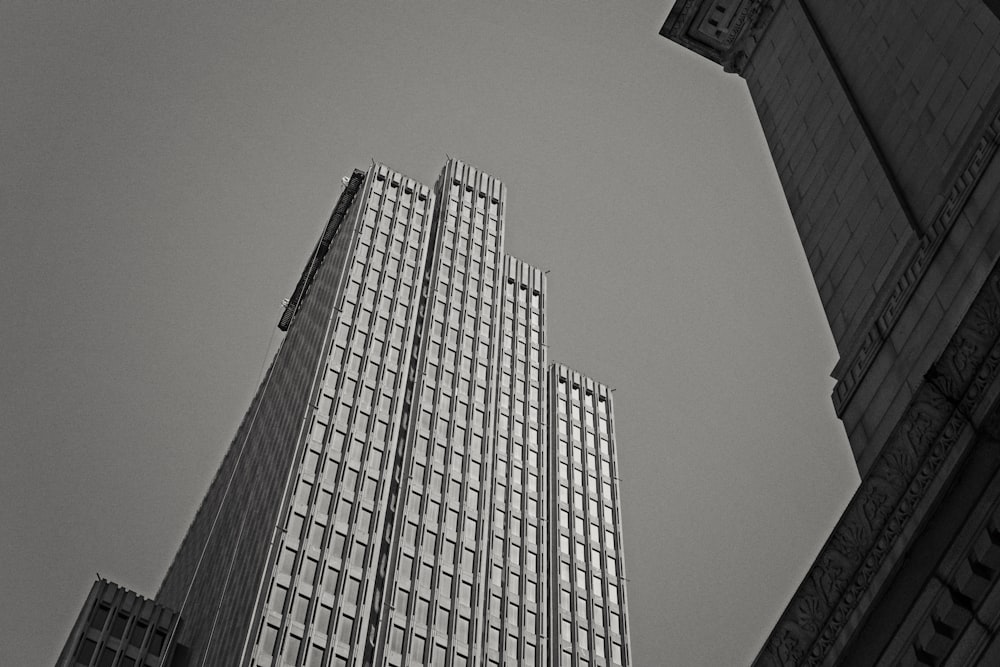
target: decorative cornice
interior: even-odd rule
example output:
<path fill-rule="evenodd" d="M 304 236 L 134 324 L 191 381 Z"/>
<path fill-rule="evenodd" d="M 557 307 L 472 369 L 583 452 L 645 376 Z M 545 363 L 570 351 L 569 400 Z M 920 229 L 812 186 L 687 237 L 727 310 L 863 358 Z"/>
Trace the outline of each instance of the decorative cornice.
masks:
<path fill-rule="evenodd" d="M 736 7 L 736 12 L 723 33 L 714 38 L 708 36 L 701 29 L 708 8 L 720 5 L 720 0 L 677 0 L 660 31 L 661 35 L 723 66 L 726 71 L 741 74 L 753 51 L 770 22 L 776 5 L 780 4 L 781 0 L 725 0 L 724 4 Z"/>
<path fill-rule="evenodd" d="M 954 445 L 968 428 L 977 428 L 969 420 L 983 401 L 984 393 L 997 377 L 1000 369 L 1000 265 L 995 266 L 948 345 L 916 391 L 904 415 L 850 503 L 753 664 L 762 667 L 820 666 L 836 643 L 898 540 L 909 526 L 917 508 L 936 479 Z"/>
<path fill-rule="evenodd" d="M 888 645 L 881 659 L 885 665 L 892 659 L 894 664 L 913 664 L 918 656 L 926 664 L 943 664 L 948 655 L 962 641 L 963 635 L 972 624 L 980 621 L 991 622 L 992 613 L 987 602 L 990 591 L 1000 579 L 1000 571 L 995 567 L 1000 551 L 1000 534 L 997 521 L 1000 516 L 1000 496 L 993 477 L 990 486 L 979 499 L 976 506 L 969 514 L 970 524 L 963 527 L 944 555 L 931 580 L 925 586 L 921 598 L 907 616 L 919 611 L 907 634 L 898 633 L 896 639 Z M 981 664 L 983 645 L 978 653 L 964 655 L 964 664 Z M 941 567 L 946 561 L 952 565 L 947 570 Z M 990 465 L 980 459 L 974 465 Z M 900 628 L 910 625 L 905 620 Z"/>
<path fill-rule="evenodd" d="M 986 127 L 970 153 L 965 165 L 946 190 L 947 196 L 931 223 L 919 240 L 916 250 L 908 259 L 891 291 L 882 300 L 867 329 L 856 338 L 857 344 L 837 365 L 833 374 L 838 379 L 832 398 L 837 415 L 841 416 L 892 330 L 895 324 L 985 170 L 1000 146 L 1000 109 Z M 717 40 L 708 41 L 698 29 L 698 23 L 704 15 L 710 0 L 677 0 L 659 34 L 721 65 L 728 71 L 742 73 L 760 39 L 783 0 L 744 0 L 727 33 Z"/>
<path fill-rule="evenodd" d="M 1000 146 L 1000 109 L 975 144 L 964 167 L 947 190 L 948 195 L 885 301 L 881 305 L 880 310 L 860 340 L 860 344 L 847 358 L 849 362 L 839 364 L 835 372 L 838 382 L 833 391 L 833 403 L 838 416 L 842 416 L 847 406 L 918 285 L 982 176 Z"/>

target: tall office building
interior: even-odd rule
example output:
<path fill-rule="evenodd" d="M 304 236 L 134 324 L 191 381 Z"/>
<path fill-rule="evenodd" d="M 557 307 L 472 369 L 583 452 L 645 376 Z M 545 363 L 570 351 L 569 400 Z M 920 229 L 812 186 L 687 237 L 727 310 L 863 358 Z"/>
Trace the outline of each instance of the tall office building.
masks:
<path fill-rule="evenodd" d="M 861 485 L 761 649 L 756 665 L 1000 665 L 1000 262 L 1000 4 L 995 0 L 676 0 L 660 34 L 745 79 L 841 357 L 834 369 L 833 405 L 842 420 L 861 475 Z"/>
<path fill-rule="evenodd" d="M 612 398 L 609 388 L 564 366 L 547 362 L 545 273 L 504 253 L 505 188 L 498 180 L 452 159 L 431 188 L 381 165 L 352 174 L 280 320 L 285 337 L 153 602 L 99 580 L 68 641 L 59 665 L 365 665 L 631 665 Z"/>

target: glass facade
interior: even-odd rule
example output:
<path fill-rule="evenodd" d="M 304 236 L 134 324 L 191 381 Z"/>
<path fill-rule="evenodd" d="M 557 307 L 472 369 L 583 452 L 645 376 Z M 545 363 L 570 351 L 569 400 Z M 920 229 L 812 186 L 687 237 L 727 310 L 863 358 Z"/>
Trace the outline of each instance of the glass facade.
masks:
<path fill-rule="evenodd" d="M 500 181 L 457 160 L 449 160 L 432 188 L 379 164 L 351 175 L 278 327 L 288 332 L 162 585 L 156 601 L 176 610 L 184 624 L 168 638 L 183 647 L 193 664 L 228 665 L 240 654 L 239 664 L 266 667 L 577 665 L 630 666 L 611 397 L 607 388 L 546 358 L 546 273 L 504 253 L 506 190 Z"/>

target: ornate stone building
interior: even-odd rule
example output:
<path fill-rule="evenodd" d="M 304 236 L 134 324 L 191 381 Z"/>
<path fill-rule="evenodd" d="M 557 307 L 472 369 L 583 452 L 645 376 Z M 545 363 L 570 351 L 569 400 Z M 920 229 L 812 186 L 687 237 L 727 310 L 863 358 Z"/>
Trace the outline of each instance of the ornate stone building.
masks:
<path fill-rule="evenodd" d="M 760 651 L 754 665 L 1000 665 L 1000 417 L 1000 158 L 1000 4 L 993 0 L 677 0 L 660 34 L 746 80 L 839 351 L 833 402 L 847 433 L 863 481 Z"/>

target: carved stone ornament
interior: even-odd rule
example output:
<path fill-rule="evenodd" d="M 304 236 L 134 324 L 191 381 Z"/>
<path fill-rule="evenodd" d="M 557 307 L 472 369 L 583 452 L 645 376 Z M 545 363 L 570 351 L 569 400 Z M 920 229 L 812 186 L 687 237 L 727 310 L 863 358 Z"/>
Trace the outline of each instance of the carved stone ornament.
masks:
<path fill-rule="evenodd" d="M 838 416 L 842 416 L 847 406 L 916 288 L 980 179 L 986 167 L 990 163 L 1000 146 L 1000 111 L 999 109 L 971 152 L 964 166 L 947 190 L 947 197 L 923 237 L 878 314 L 864 335 L 858 348 L 845 358 L 845 362 L 837 366 L 846 369 L 835 373 L 840 379 L 833 391 L 833 403 Z"/>
<path fill-rule="evenodd" d="M 720 5 L 720 0 L 678 0 L 669 14 L 660 32 L 661 35 L 721 65 L 728 72 L 742 73 L 756 46 L 771 20 L 776 5 L 780 4 L 781 0 L 727 0 L 722 4 L 736 7 L 731 21 L 719 30 L 717 36 L 709 36 L 704 32 L 702 23 L 708 10 L 712 7 Z"/>
<path fill-rule="evenodd" d="M 958 438 L 969 428 L 979 428 L 968 419 L 979 408 L 985 391 L 996 380 L 1000 366 L 1000 265 L 995 266 L 948 345 L 917 391 L 868 475 L 862 483 L 753 664 L 770 667 L 814 666 L 822 664 L 910 520 Z"/>

